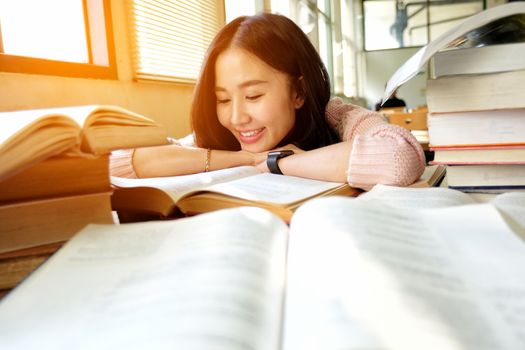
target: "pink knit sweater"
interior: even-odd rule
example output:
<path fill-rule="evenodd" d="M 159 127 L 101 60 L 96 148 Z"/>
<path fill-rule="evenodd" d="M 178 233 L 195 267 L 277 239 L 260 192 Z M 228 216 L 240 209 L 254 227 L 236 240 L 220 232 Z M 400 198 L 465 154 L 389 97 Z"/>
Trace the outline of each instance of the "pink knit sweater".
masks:
<path fill-rule="evenodd" d="M 352 186 L 367 190 L 378 184 L 406 186 L 417 180 L 421 175 L 425 167 L 425 159 L 423 150 L 413 135 L 407 130 L 395 125 L 388 124 L 381 114 L 353 105 L 343 103 L 341 99 L 335 98 L 328 103 L 326 110 L 326 117 L 328 121 L 338 132 L 343 140 L 349 140 L 353 142 L 347 174 L 347 181 Z M 113 152 L 110 158 L 110 171 L 112 176 L 137 178 L 132 163 L 133 150 L 122 150 Z M 181 140 L 180 144 L 188 144 Z"/>

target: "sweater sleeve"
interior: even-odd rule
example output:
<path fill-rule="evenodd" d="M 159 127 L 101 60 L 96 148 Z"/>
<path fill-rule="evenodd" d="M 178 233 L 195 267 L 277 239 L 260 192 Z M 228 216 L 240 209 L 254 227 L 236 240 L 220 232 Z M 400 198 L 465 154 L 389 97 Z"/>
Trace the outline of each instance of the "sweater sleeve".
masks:
<path fill-rule="evenodd" d="M 116 150 L 110 153 L 110 175 L 112 176 L 128 178 L 137 178 L 133 165 L 132 161 L 133 157 L 134 149 L 127 149 L 123 150 Z"/>
<path fill-rule="evenodd" d="M 133 159 L 134 149 L 125 149 L 121 150 L 116 150 L 110 153 L 110 175 L 113 176 L 129 178 L 138 178 L 133 165 Z M 193 146 L 193 136 L 191 134 L 181 139 L 177 139 L 169 138 L 169 143 L 183 146 Z"/>
<path fill-rule="evenodd" d="M 347 173 L 347 181 L 352 186 L 368 190 L 377 184 L 383 184 L 399 186 L 406 186 L 416 181 L 424 171 L 425 165 L 425 156 L 421 146 L 409 131 L 396 125 L 388 124 L 381 114 L 353 105 L 345 104 L 339 99 L 333 99 L 327 106 L 327 118 L 329 122 L 338 132 L 343 140 L 352 142 L 352 146 Z"/>

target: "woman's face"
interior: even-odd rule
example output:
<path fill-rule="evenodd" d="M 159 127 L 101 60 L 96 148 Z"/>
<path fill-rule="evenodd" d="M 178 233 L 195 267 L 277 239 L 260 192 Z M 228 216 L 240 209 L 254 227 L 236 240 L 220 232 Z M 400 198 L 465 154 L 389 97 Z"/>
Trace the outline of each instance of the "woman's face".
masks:
<path fill-rule="evenodd" d="M 233 134 L 241 145 L 241 149 L 252 152 L 261 152 L 270 150 L 275 148 L 293 128 L 295 123 L 295 111 L 302 106 L 303 100 L 291 87 L 289 76 L 271 67 L 255 56 L 244 50 L 237 48 L 229 48 L 218 56 L 215 66 L 215 90 L 217 101 L 217 113 L 219 122 Z"/>

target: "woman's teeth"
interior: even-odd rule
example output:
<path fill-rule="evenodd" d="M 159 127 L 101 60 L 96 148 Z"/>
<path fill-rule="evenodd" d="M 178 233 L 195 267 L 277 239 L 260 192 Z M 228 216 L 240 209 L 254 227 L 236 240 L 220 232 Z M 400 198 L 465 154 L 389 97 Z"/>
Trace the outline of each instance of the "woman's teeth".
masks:
<path fill-rule="evenodd" d="M 256 135 L 262 131 L 262 127 L 261 129 L 249 131 L 240 132 L 241 136 L 246 137 L 251 137 Z"/>

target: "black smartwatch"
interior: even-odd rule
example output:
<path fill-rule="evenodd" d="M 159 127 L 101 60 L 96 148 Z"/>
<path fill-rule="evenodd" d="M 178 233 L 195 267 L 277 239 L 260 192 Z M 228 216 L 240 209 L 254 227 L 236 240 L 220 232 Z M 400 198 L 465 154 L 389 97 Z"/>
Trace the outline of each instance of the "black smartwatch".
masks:
<path fill-rule="evenodd" d="M 283 175 L 283 174 L 278 165 L 278 160 L 280 159 L 294 154 L 294 151 L 285 149 L 286 150 L 273 151 L 268 153 L 266 162 L 269 169 L 271 173 L 276 174 Z"/>

